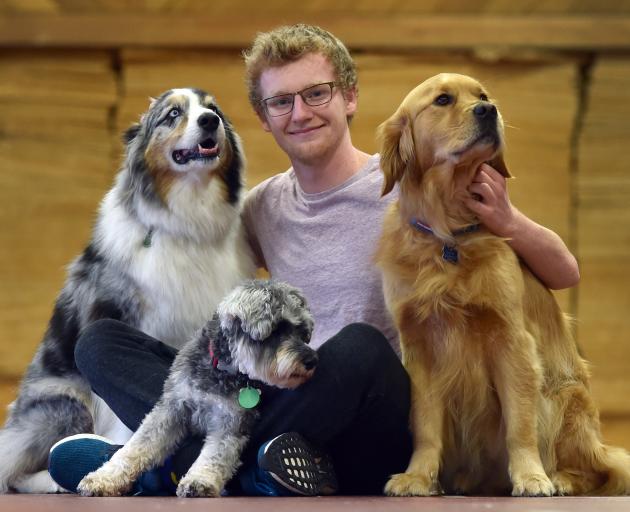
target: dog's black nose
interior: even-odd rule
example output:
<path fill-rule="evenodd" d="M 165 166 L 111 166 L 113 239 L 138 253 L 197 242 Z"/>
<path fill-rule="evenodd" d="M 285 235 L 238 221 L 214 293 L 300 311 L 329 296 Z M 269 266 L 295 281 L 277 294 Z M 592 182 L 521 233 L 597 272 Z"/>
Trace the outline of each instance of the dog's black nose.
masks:
<path fill-rule="evenodd" d="M 302 363 L 305 369 L 308 370 L 315 368 L 318 362 L 318 358 L 317 353 L 313 351 L 311 354 L 307 355 L 303 358 Z"/>
<path fill-rule="evenodd" d="M 473 108 L 473 112 L 475 116 L 479 119 L 492 119 L 496 118 L 497 112 L 496 108 L 493 104 L 486 102 L 480 102 Z"/>
<path fill-rule="evenodd" d="M 219 124 L 220 119 L 216 114 L 208 112 L 201 115 L 198 119 L 198 123 L 199 127 L 206 131 L 211 131 L 216 129 Z"/>

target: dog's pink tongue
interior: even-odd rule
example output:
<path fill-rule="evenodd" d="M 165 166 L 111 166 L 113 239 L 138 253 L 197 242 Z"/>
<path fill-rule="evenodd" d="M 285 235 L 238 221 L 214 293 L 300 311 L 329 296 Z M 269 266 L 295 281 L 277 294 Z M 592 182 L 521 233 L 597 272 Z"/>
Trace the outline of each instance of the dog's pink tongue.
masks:
<path fill-rule="evenodd" d="M 198 151 L 200 155 L 202 155 L 207 156 L 215 154 L 218 152 L 218 146 L 214 146 L 213 148 L 205 148 L 198 144 Z"/>

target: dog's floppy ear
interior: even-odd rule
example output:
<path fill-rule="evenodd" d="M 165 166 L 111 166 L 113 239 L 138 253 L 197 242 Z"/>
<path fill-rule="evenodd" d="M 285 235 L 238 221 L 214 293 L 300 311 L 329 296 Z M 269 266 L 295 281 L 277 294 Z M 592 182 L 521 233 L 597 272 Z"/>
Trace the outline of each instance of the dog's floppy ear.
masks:
<path fill-rule="evenodd" d="M 506 178 L 511 178 L 512 176 L 507 167 L 504 160 L 503 151 L 499 151 L 491 160 L 487 162 L 490 166 L 497 170 L 500 174 Z"/>
<path fill-rule="evenodd" d="M 259 341 L 266 339 L 272 332 L 278 321 L 279 312 L 273 310 L 269 289 L 250 287 L 243 285 L 234 289 L 219 305 L 217 309 L 221 328 L 225 332 L 233 333 L 239 327 L 254 340 Z"/>
<path fill-rule="evenodd" d="M 139 123 L 134 123 L 124 132 L 123 137 L 123 141 L 125 144 L 129 144 L 132 140 L 134 140 L 140 131 L 142 127 L 143 126 Z"/>
<path fill-rule="evenodd" d="M 383 196 L 390 192 L 393 188 L 396 182 L 401 180 L 405 171 L 408 166 L 415 158 L 414 143 L 411 118 L 405 110 L 401 108 L 391 117 L 379 126 L 377 134 L 381 150 L 381 158 L 380 162 L 381 168 L 384 174 L 384 181 L 382 195 Z"/>
<path fill-rule="evenodd" d="M 314 326 L 314 321 L 308 307 L 306 299 L 299 290 L 288 285 L 286 285 L 287 292 L 286 307 L 285 311 L 283 311 L 283 317 L 287 317 L 297 323 L 301 324 L 308 334 L 308 339 L 310 339 Z"/>

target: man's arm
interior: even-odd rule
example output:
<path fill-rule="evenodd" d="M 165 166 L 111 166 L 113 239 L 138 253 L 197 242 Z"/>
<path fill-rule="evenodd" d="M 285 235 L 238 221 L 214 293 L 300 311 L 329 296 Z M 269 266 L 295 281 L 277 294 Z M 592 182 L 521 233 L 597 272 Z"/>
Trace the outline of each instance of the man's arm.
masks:
<path fill-rule="evenodd" d="M 580 278 L 577 261 L 557 234 L 531 220 L 512 205 L 507 192 L 506 179 L 489 165 L 483 163 L 468 190 L 473 194 L 477 194 L 481 199 L 469 198 L 465 204 L 474 212 L 485 226 L 496 235 L 509 239 L 508 243 L 536 276 L 547 286 L 552 289 L 568 288 L 576 285 Z"/>
<path fill-rule="evenodd" d="M 258 199 L 257 195 L 258 189 L 256 186 L 255 188 L 246 193 L 243 206 L 241 213 L 241 219 L 247 241 L 254 255 L 256 268 L 260 269 L 262 268 L 266 270 L 266 265 L 258 239 L 256 235 L 256 230 L 254 225 L 256 201 Z"/>

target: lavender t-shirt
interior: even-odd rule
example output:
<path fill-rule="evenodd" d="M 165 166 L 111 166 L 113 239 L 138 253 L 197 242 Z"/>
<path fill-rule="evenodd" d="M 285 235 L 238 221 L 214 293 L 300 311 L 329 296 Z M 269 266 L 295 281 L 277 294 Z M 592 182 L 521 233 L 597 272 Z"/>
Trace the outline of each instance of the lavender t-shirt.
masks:
<path fill-rule="evenodd" d="M 315 349 L 349 323 L 362 322 L 370 324 L 379 329 L 388 339 L 395 351 L 399 353 L 397 334 L 384 303 L 380 273 L 374 263 L 374 254 L 380 234 L 384 211 L 397 194 L 393 192 L 381 199 L 382 177 L 379 167 L 379 155 L 372 155 L 365 167 L 343 184 L 322 193 L 308 194 L 302 191 L 292 169 L 269 178 L 252 189 L 246 197 L 243 217 L 252 246 L 260 261 L 273 278 L 287 282 L 301 289 L 305 295 L 316 321 L 311 344 Z"/>

